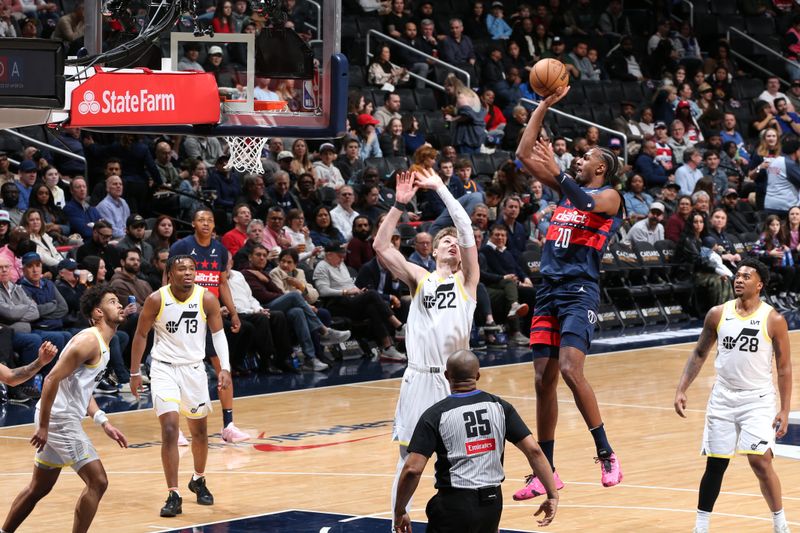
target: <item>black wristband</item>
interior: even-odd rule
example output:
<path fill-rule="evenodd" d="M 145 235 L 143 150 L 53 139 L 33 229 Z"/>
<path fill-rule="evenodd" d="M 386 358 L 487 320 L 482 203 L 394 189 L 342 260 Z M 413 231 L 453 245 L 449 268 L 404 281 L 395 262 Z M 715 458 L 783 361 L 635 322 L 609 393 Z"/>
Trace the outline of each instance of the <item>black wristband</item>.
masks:
<path fill-rule="evenodd" d="M 403 203 L 395 201 L 394 207 L 404 212 L 406 212 L 411 211 L 413 206 L 409 203 Z"/>

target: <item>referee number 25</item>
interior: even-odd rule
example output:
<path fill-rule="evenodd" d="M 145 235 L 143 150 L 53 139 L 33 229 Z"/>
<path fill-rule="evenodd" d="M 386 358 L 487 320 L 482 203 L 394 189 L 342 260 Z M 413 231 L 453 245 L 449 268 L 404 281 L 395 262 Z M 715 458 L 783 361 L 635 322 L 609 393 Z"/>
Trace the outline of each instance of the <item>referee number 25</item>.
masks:
<path fill-rule="evenodd" d="M 557 229 L 558 233 L 554 242 L 554 246 L 557 248 L 568 248 L 571 237 L 572 229 L 563 227 L 558 227 Z"/>
<path fill-rule="evenodd" d="M 479 436 L 487 435 L 491 433 L 491 427 L 490 422 L 488 419 L 488 411 L 485 409 L 481 409 L 474 412 L 464 412 L 463 417 L 465 422 L 466 438 L 473 438 Z"/>

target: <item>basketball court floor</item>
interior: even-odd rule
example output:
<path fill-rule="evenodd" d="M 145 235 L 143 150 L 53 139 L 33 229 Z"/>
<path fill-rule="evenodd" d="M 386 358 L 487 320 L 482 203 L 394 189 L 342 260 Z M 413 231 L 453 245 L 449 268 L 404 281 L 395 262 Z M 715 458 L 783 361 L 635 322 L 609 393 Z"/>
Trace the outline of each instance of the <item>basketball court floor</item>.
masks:
<path fill-rule="evenodd" d="M 255 437 L 249 442 L 226 446 L 219 437 L 220 415 L 217 410 L 210 419 L 208 483 L 217 501 L 213 507 L 199 507 L 183 487 L 183 515 L 168 520 L 157 516 L 166 494 L 160 459 L 160 430 L 154 413 L 147 402 L 137 405 L 129 395 L 106 403 L 127 404 L 135 409 L 110 415 L 112 422 L 126 434 L 131 446 L 123 451 L 88 420 L 84 423 L 103 460 L 111 482 L 94 523 L 94 531 L 137 532 L 328 532 L 367 533 L 389 531 L 390 491 L 398 454 L 389 438 L 402 366 L 363 362 L 336 367 L 328 374 L 304 374 L 278 387 L 278 380 L 239 380 L 237 394 L 248 394 L 267 387 L 268 391 L 235 400 L 236 423 Z M 592 441 L 565 385 L 559 385 L 560 408 L 555 459 L 564 483 L 557 518 L 550 527 L 537 529 L 534 517 L 538 501 L 515 502 L 510 498 L 528 472 L 522 454 L 511 446 L 506 453 L 505 504 L 501 532 L 548 530 L 552 532 L 691 531 L 704 460 L 699 454 L 705 404 L 713 381 L 713 363 L 710 359 L 689 392 L 689 418 L 681 420 L 672 409 L 675 386 L 693 344 L 686 343 L 595 354 L 588 360 L 586 371 L 598 397 L 611 442 L 620 458 L 625 477 L 621 486 L 602 488 Z M 736 457 L 729 468 L 711 525 L 716 531 L 772 531 L 769 513 L 745 459 Z M 481 389 L 500 395 L 515 405 L 532 429 L 536 426 L 533 372 L 529 353 L 511 351 L 482 353 Z M 0 428 L 0 446 L 4 467 L 0 475 L 0 515 L 6 512 L 15 494 L 28 482 L 32 467 L 31 423 Z M 77 476 L 66 468 L 54 491 L 46 497 L 19 531 L 70 531 L 74 503 L 83 485 Z M 783 485 L 785 509 L 791 526 L 800 529 L 800 461 L 778 456 L 775 464 Z M 424 531 L 424 505 L 434 491 L 431 460 L 412 504 L 416 531 Z M 190 448 L 182 448 L 181 485 L 187 484 L 192 471 Z M 800 427 L 794 426 L 780 450 L 798 450 Z M 5 423 L 25 418 L 15 405 L 4 410 Z M 800 348 L 800 332 L 790 333 L 793 348 Z M 793 405 L 797 410 L 800 401 L 795 394 Z"/>

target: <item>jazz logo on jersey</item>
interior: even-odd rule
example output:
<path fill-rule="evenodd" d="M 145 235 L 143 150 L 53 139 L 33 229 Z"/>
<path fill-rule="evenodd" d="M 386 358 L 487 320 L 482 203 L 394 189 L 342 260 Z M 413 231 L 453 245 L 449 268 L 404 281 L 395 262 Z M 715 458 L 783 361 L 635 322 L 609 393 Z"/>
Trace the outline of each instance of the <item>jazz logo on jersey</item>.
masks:
<path fill-rule="evenodd" d="M 197 319 L 198 311 L 188 311 L 182 313 L 180 317 L 177 321 L 168 321 L 165 326 L 169 333 L 178 333 L 182 322 L 185 326 L 185 333 L 197 333 L 198 321 Z"/>
<path fill-rule="evenodd" d="M 429 294 L 424 297 L 423 302 L 426 309 L 430 309 L 434 308 L 441 309 L 454 308 L 456 307 L 455 302 L 456 296 L 454 283 L 447 284 L 438 285 L 434 294 Z"/>
<path fill-rule="evenodd" d="M 738 351 L 756 352 L 758 351 L 759 341 L 757 337 L 759 329 L 743 328 L 739 335 L 737 337 L 727 336 L 723 338 L 722 343 L 725 349 L 731 350 L 738 347 Z"/>

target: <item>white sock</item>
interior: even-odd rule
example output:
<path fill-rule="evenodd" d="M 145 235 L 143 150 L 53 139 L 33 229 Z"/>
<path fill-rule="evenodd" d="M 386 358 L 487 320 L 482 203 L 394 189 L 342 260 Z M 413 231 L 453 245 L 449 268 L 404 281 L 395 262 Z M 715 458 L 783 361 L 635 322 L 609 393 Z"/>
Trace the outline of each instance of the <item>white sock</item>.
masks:
<path fill-rule="evenodd" d="M 192 481 L 196 481 L 197 480 L 204 477 L 204 475 L 203 473 L 199 474 L 198 473 L 194 473 L 192 477 Z"/>
<path fill-rule="evenodd" d="M 707 530 L 709 527 L 709 525 L 711 514 L 710 512 L 699 510 L 697 510 L 696 520 L 695 527 L 701 530 Z"/>
<path fill-rule="evenodd" d="M 783 509 L 772 513 L 773 523 L 774 528 L 778 528 L 783 527 L 787 524 L 785 514 Z"/>

